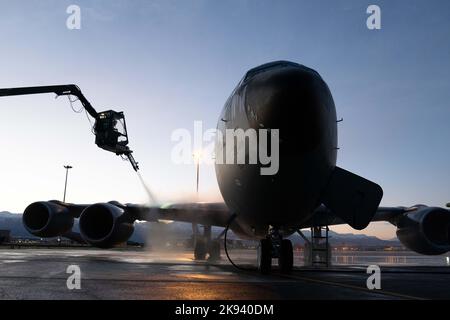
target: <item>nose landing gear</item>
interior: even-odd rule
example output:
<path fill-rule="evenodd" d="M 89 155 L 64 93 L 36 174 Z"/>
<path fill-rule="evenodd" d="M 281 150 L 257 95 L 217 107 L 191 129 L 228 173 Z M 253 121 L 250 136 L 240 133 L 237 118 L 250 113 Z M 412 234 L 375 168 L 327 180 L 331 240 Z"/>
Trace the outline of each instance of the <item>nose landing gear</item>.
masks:
<path fill-rule="evenodd" d="M 278 258 L 278 264 L 279 268 L 282 273 L 291 273 L 293 266 L 293 249 L 291 241 L 287 239 L 282 239 L 282 237 L 278 230 L 274 228 L 270 228 L 268 236 L 264 239 L 260 240 L 260 243 L 258 249 L 258 268 L 261 273 L 266 274 L 270 273 L 272 266 L 272 258 Z"/>

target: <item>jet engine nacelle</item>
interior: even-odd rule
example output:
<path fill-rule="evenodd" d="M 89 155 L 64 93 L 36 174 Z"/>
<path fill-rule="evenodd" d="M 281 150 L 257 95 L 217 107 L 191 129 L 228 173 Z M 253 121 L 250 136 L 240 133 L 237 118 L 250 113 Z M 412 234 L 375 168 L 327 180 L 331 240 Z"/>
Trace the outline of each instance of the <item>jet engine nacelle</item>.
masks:
<path fill-rule="evenodd" d="M 124 209 L 112 203 L 97 203 L 86 208 L 81 214 L 79 221 L 80 232 L 83 239 L 88 243 L 96 247 L 103 248 L 109 248 L 127 241 L 134 231 L 133 220 L 129 219 Z"/>
<path fill-rule="evenodd" d="M 43 202 L 36 202 L 29 205 L 25 210 L 22 216 L 23 224 L 27 231 L 36 236 L 41 237 L 52 237 L 59 236 L 71 230 L 74 223 L 74 217 L 72 216 L 67 208 L 59 204 L 55 201 L 50 201 L 46 202 L 42 201 Z"/>
<path fill-rule="evenodd" d="M 406 214 L 400 218 L 396 224 L 397 226 L 397 236 L 403 245 L 404 245 L 409 249 L 421 254 L 430 255 L 437 255 L 445 253 L 450 250 L 450 211 L 442 208 L 434 207 L 419 206 L 417 210 Z"/>

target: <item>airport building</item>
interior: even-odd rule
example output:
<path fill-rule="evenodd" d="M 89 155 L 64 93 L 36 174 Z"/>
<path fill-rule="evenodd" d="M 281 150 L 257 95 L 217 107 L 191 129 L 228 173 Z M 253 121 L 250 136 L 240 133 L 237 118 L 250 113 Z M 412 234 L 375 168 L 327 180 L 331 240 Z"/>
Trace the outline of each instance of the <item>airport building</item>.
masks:
<path fill-rule="evenodd" d="M 9 230 L 0 230 L 0 244 L 10 242 L 11 238 L 10 233 L 11 235 L 11 231 Z"/>

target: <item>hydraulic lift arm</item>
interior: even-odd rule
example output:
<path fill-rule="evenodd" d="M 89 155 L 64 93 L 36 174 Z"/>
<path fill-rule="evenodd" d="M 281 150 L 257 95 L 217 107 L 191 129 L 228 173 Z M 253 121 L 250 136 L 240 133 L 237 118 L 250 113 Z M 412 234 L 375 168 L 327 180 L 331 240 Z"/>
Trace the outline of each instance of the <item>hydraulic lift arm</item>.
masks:
<path fill-rule="evenodd" d="M 125 119 L 123 112 L 118 112 L 110 110 L 97 113 L 96 111 L 82 93 L 78 86 L 71 84 L 66 85 L 41 86 L 31 87 L 25 87 L 0 89 L 0 96 L 9 96 L 35 94 L 50 93 L 54 93 L 58 96 L 65 95 L 71 95 L 76 96 L 88 114 L 95 119 L 94 132 L 96 137 L 95 142 L 97 146 L 105 150 L 116 153 L 118 155 L 124 155 L 127 157 L 135 171 L 139 169 L 138 164 L 132 156 L 132 150 L 127 146 L 128 142 L 128 138 Z"/>

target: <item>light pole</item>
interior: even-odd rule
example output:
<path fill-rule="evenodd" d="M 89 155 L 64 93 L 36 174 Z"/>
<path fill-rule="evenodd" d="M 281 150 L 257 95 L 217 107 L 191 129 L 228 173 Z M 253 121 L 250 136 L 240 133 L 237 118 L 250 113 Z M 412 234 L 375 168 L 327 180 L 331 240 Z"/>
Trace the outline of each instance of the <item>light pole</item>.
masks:
<path fill-rule="evenodd" d="M 196 190 L 197 196 L 198 198 L 199 186 L 199 161 L 197 161 L 196 170 Z"/>
<path fill-rule="evenodd" d="M 195 152 L 194 152 L 193 156 L 195 161 L 196 161 L 196 191 L 197 197 L 198 199 L 199 191 L 199 169 L 200 161 L 202 156 L 202 152 L 203 151 L 199 150 Z"/>
<path fill-rule="evenodd" d="M 65 183 L 64 192 L 63 201 L 65 204 L 66 193 L 67 185 L 68 173 L 69 169 L 73 168 L 73 167 L 69 165 L 65 165 L 64 167 L 66 170 Z"/>

